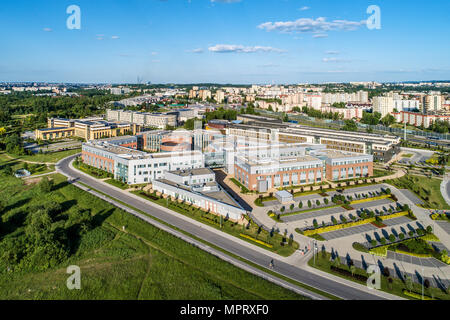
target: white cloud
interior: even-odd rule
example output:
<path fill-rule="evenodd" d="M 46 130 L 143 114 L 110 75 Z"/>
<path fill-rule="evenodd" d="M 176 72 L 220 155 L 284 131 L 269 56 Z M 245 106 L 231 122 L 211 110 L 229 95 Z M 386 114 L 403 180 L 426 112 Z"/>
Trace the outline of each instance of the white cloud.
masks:
<path fill-rule="evenodd" d="M 232 45 L 219 44 L 208 48 L 209 52 L 222 53 L 245 53 L 266 52 L 274 52 L 281 53 L 286 51 L 277 48 L 262 46 L 252 46 Z"/>
<path fill-rule="evenodd" d="M 50 28 L 43 28 L 43 31 L 47 32 L 51 32 L 54 31 Z"/>
<path fill-rule="evenodd" d="M 350 60 L 341 59 L 332 57 L 333 58 L 324 58 L 323 57 L 322 62 L 328 63 L 330 62 L 339 63 L 346 62 L 350 62 Z"/>
<path fill-rule="evenodd" d="M 328 22 L 325 17 L 320 17 L 316 19 L 306 18 L 302 18 L 295 21 L 266 22 L 259 25 L 258 28 L 268 31 L 277 31 L 283 33 L 289 33 L 293 32 L 302 33 L 321 33 L 331 31 L 353 31 L 366 24 L 366 21 L 361 21 L 335 20 Z"/>
<path fill-rule="evenodd" d="M 191 53 L 195 53 L 199 54 L 204 52 L 205 51 L 201 48 L 197 48 L 192 50 L 187 50 L 187 52 Z"/>
<path fill-rule="evenodd" d="M 115 35 L 110 38 L 112 39 L 118 39 L 121 37 L 117 36 L 115 36 Z"/>
<path fill-rule="evenodd" d="M 329 50 L 329 51 L 324 52 L 329 55 L 338 55 L 341 53 L 338 51 Z"/>
<path fill-rule="evenodd" d="M 329 36 L 326 34 L 317 34 L 313 35 L 313 38 L 326 38 Z"/>
<path fill-rule="evenodd" d="M 303 7 L 298 10 L 302 11 L 305 11 L 310 9 L 310 7 L 306 6 Z"/>

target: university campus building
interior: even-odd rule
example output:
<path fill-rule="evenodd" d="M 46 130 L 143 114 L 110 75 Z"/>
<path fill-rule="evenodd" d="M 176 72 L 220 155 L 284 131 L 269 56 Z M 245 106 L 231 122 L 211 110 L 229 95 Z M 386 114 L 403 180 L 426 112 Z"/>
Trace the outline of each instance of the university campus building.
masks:
<path fill-rule="evenodd" d="M 204 167 L 204 157 L 202 153 L 198 151 L 170 152 L 166 153 L 154 153 L 152 154 L 121 146 L 105 141 L 90 141 L 82 145 L 82 161 L 86 164 L 113 174 L 115 179 L 131 185 L 150 183 L 157 179 L 164 178 L 165 172 L 169 171 L 184 170 Z"/>
<path fill-rule="evenodd" d="M 68 137 L 77 137 L 85 139 L 86 141 L 111 137 L 115 137 L 130 134 L 134 135 L 140 132 L 141 128 L 140 126 L 134 124 L 124 123 L 115 123 L 106 121 L 101 118 L 71 119 L 52 118 L 48 118 L 48 128 L 42 129 L 37 129 L 35 132 L 36 139 L 45 140 L 61 139 Z"/>
<path fill-rule="evenodd" d="M 215 173 L 211 169 L 205 168 L 192 169 L 166 172 L 164 179 L 157 179 L 153 181 L 153 189 L 161 193 L 187 202 L 201 208 L 206 211 L 216 214 L 235 221 L 241 220 L 246 213 L 239 203 L 230 196 L 216 181 Z"/>
<path fill-rule="evenodd" d="M 400 152 L 400 146 L 401 138 L 396 136 L 372 134 L 363 132 L 351 132 L 317 128 L 288 123 L 281 123 L 273 119 L 269 120 L 265 117 L 250 115 L 239 115 L 238 117 L 242 123 L 229 123 L 226 128 L 227 134 L 276 142 L 321 144 L 326 146 L 326 148 L 341 151 L 373 155 L 374 161 L 386 162 L 390 161 L 394 156 Z"/>

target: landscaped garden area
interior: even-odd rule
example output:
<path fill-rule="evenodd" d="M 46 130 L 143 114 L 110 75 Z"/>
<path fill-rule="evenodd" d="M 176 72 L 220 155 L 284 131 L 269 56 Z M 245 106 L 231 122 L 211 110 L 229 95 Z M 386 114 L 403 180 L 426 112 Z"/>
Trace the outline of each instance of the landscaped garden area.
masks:
<path fill-rule="evenodd" d="M 105 171 L 88 165 L 84 163 L 79 159 L 81 158 L 76 158 L 73 163 L 73 166 L 77 169 L 96 178 L 103 179 L 108 178 L 112 178 L 114 177 L 112 173 L 109 173 Z"/>
<path fill-rule="evenodd" d="M 400 189 L 406 189 L 410 190 L 418 196 L 425 203 L 424 206 L 426 208 L 439 209 L 450 209 L 450 207 L 443 198 L 441 194 L 440 187 L 442 180 L 420 176 L 412 175 L 406 175 L 400 178 L 386 181 L 388 183 Z"/>
<path fill-rule="evenodd" d="M 387 220 L 403 216 L 406 216 L 410 214 L 410 210 L 403 210 L 404 206 L 398 204 L 395 211 L 391 213 L 388 211 L 375 213 L 374 211 L 361 211 L 356 215 L 351 215 L 350 219 L 348 219 L 342 215 L 339 218 L 339 222 L 334 216 L 331 218 L 331 222 L 319 224 L 315 218 L 313 222 L 313 226 L 309 226 L 304 228 L 297 228 L 296 231 L 302 235 L 309 236 L 317 234 L 330 232 L 343 229 L 362 225 L 374 222 L 378 219 Z"/>
<path fill-rule="evenodd" d="M 445 213 L 434 213 L 430 215 L 430 216 L 432 220 L 438 220 L 450 222 L 450 215 Z"/>
<path fill-rule="evenodd" d="M 389 188 L 385 189 L 382 188 L 380 191 L 372 191 L 365 193 L 360 193 L 352 195 L 335 194 L 332 198 L 323 198 L 323 200 L 318 199 L 308 200 L 303 202 L 301 201 L 297 203 L 288 205 L 288 207 L 282 205 L 279 211 L 269 210 L 267 214 L 273 219 L 278 222 L 282 221 L 283 217 L 307 213 L 317 211 L 339 207 L 341 207 L 348 211 L 354 210 L 351 206 L 353 204 L 357 204 L 391 198 L 392 200 L 396 199 L 394 195 L 392 195 Z M 351 216 L 350 219 L 354 220 L 355 220 Z"/>

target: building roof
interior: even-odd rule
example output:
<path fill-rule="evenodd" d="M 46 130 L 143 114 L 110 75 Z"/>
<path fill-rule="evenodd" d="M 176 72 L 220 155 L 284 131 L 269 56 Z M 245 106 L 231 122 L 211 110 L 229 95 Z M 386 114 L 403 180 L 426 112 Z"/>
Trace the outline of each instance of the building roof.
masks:
<path fill-rule="evenodd" d="M 281 190 L 283 191 L 277 191 L 275 195 L 282 198 L 291 198 L 294 196 L 291 193 L 285 190 Z"/>
<path fill-rule="evenodd" d="M 192 176 L 201 175 L 214 174 L 214 171 L 209 168 L 193 168 L 195 169 L 191 169 L 174 171 L 168 172 L 170 173 L 181 176 Z"/>

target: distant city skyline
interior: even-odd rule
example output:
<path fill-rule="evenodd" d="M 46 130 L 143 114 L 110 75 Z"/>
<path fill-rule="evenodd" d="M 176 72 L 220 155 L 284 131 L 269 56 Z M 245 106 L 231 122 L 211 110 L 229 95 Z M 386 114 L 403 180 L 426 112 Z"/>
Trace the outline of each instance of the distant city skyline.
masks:
<path fill-rule="evenodd" d="M 449 80 L 450 70 L 448 34 L 450 23 L 447 18 L 450 2 L 442 0 L 424 3 L 417 1 L 368 1 L 256 0 L 181 0 L 117 1 L 109 0 L 87 1 L 51 0 L 24 4 L 5 0 L 0 11 L 0 21 L 4 29 L 2 49 L 0 53 L 0 82 L 136 83 L 138 78 L 143 82 L 184 84 L 205 83 L 230 84 L 281 84 L 370 81 L 385 82 Z M 69 30 L 65 24 L 69 15 L 65 11 L 72 4 L 81 8 L 81 30 Z M 381 11 L 381 29 L 369 30 L 365 22 L 370 16 L 366 9 L 371 5 L 377 5 Z"/>

